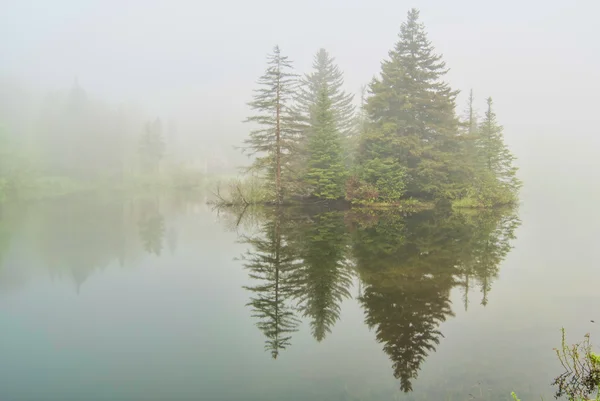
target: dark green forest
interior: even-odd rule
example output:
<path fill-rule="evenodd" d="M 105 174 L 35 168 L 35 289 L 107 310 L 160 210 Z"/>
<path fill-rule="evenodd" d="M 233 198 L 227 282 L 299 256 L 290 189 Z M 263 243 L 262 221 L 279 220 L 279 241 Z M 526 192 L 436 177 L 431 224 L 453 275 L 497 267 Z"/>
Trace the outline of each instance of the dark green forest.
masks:
<path fill-rule="evenodd" d="M 427 37 L 425 26 L 419 20 L 419 10 L 411 9 L 401 27 L 397 42 L 381 65 L 380 73 L 372 79 L 361 99 L 360 105 L 356 105 L 353 96 L 343 90 L 343 74 L 332 56 L 323 48 L 315 55 L 312 71 L 301 76 L 295 73 L 292 62 L 277 45 L 268 57 L 265 73 L 259 79 L 253 100 L 248 104 L 254 112 L 247 120 L 253 127 L 245 144 L 245 152 L 254 158 L 247 171 L 263 180 L 263 193 L 254 201 L 281 204 L 296 200 L 344 200 L 359 204 L 398 204 L 406 200 L 450 202 L 457 206 L 482 208 L 515 203 L 520 185 L 514 160 L 503 139 L 503 129 L 497 120 L 491 98 L 487 98 L 484 116 L 479 119 L 471 90 L 464 117 L 456 114 L 456 99 L 459 92 L 444 81 L 448 68 Z"/>

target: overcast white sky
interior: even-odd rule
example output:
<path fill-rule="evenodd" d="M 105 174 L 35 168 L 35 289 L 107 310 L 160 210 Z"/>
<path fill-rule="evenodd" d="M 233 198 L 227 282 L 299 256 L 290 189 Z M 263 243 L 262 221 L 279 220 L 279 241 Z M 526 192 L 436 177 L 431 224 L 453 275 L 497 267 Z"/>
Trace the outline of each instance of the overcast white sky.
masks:
<path fill-rule="evenodd" d="M 417 7 L 435 45 L 451 69 L 449 79 L 452 85 L 465 93 L 472 87 L 483 104 L 483 96 L 493 96 L 508 139 L 524 163 L 539 138 L 573 138 L 589 142 L 578 150 L 594 157 L 600 145 L 598 137 L 600 78 L 600 25 L 596 22 L 600 11 L 600 0 L 513 0 L 493 1 L 471 0 L 388 1 L 378 0 L 248 0 L 226 1 L 112 0 L 0 0 L 0 74 L 26 82 L 31 86 L 52 89 L 69 87 L 76 75 L 83 87 L 90 92 L 114 102 L 137 102 L 153 113 L 210 128 L 208 135 L 227 136 L 224 132 L 240 132 L 245 129 L 241 123 L 255 81 L 264 69 L 265 55 L 277 43 L 302 72 L 308 68 L 317 49 L 323 46 L 332 53 L 346 74 L 347 89 L 355 92 L 378 71 L 380 63 L 396 40 L 400 25 L 410 7 Z"/>

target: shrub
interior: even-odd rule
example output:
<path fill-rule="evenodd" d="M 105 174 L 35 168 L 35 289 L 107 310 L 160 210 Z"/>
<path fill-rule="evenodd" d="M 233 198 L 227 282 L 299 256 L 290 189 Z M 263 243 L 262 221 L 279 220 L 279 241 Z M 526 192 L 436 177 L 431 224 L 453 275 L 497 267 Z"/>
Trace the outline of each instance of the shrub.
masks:
<path fill-rule="evenodd" d="M 397 162 L 391 158 L 375 158 L 363 163 L 359 172 L 359 176 L 361 180 L 374 186 L 377 190 L 379 199 L 384 202 L 396 202 L 400 200 L 404 194 L 405 188 L 405 169 Z"/>
<path fill-rule="evenodd" d="M 593 352 L 589 334 L 586 334 L 584 341 L 570 346 L 566 344 L 565 332 L 563 328 L 561 347 L 555 350 L 558 358 L 565 371 L 554 380 L 553 385 L 558 387 L 556 394 L 556 399 L 566 395 L 570 401 L 581 400 L 587 400 L 591 394 L 595 394 L 597 400 L 600 395 L 600 355 Z"/>
<path fill-rule="evenodd" d="M 353 175 L 347 180 L 346 185 L 346 200 L 355 203 L 365 203 L 372 202 L 376 201 L 379 197 L 379 193 L 376 187 L 373 185 L 360 180 L 357 175 Z"/>
<path fill-rule="evenodd" d="M 266 188 L 264 181 L 256 177 L 252 176 L 250 177 L 230 179 L 225 185 L 217 184 L 217 188 L 213 193 L 216 199 L 214 203 L 221 206 L 248 205 L 264 203 L 268 202 L 269 198 L 268 194 L 269 192 Z"/>

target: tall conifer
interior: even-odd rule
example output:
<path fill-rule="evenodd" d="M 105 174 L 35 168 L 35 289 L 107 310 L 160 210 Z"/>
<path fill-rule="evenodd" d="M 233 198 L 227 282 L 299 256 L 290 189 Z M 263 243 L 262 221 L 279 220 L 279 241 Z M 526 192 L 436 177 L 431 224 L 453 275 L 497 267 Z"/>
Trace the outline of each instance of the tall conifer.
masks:
<path fill-rule="evenodd" d="M 456 189 L 455 185 L 460 179 L 459 165 L 454 163 L 460 147 L 457 137 L 458 131 L 458 121 L 455 115 L 455 98 L 457 94 L 443 79 L 447 71 L 441 56 L 436 53 L 426 34 L 424 25 L 419 22 L 419 13 L 415 8 L 408 12 L 407 22 L 402 23 L 398 41 L 389 54 L 389 59 L 383 62 L 380 77 L 373 80 L 370 86 L 370 95 L 365 106 L 370 121 L 361 141 L 359 152 L 359 163 L 363 164 L 375 158 L 385 158 L 406 169 L 407 193 L 412 196 L 423 197 L 452 197 Z"/>
<path fill-rule="evenodd" d="M 290 170 L 292 156 L 297 147 L 299 136 L 298 121 L 292 105 L 297 83 L 297 76 L 292 69 L 292 63 L 287 56 L 282 56 L 279 46 L 275 46 L 273 53 L 268 55 L 267 69 L 258 81 L 259 88 L 255 90 L 254 100 L 247 104 L 257 113 L 247 118 L 247 122 L 253 123 L 258 127 L 250 132 L 250 136 L 245 142 L 246 146 L 245 150 L 251 155 L 257 156 L 250 170 L 265 174 L 274 201 L 279 204 L 283 202 L 285 196 L 289 191 L 293 174 Z"/>

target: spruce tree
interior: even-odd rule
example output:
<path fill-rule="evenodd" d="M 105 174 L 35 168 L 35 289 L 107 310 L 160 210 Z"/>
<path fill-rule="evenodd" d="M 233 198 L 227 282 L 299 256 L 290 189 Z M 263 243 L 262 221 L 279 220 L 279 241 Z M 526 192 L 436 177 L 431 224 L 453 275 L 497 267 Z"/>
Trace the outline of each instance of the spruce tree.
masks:
<path fill-rule="evenodd" d="M 474 105 L 475 101 L 474 93 L 471 88 L 467 102 L 467 107 L 465 111 L 465 119 L 464 123 L 466 134 L 471 135 L 476 135 L 478 128 L 478 117 L 477 112 Z"/>
<path fill-rule="evenodd" d="M 335 63 L 335 60 L 325 49 L 321 48 L 314 57 L 313 66 L 313 71 L 305 75 L 301 78 L 297 98 L 299 112 L 310 122 L 314 121 L 317 111 L 313 108 L 318 103 L 322 89 L 326 89 L 327 95 L 331 102 L 332 119 L 335 127 L 343 137 L 351 137 L 355 131 L 353 95 L 345 92 L 343 89 L 344 81 L 342 72 Z"/>
<path fill-rule="evenodd" d="M 328 88 L 326 84 L 321 89 L 319 96 L 313 108 L 313 119 L 308 137 L 306 174 L 304 180 L 312 195 L 324 199 L 338 199 L 344 196 L 345 168 L 343 161 L 341 138 L 335 124 L 331 101 L 328 94 Z"/>
<path fill-rule="evenodd" d="M 484 118 L 479 127 L 479 147 L 481 151 L 481 155 L 483 167 L 488 173 L 493 174 L 505 195 L 512 194 L 514 197 L 521 186 L 521 182 L 516 175 L 518 169 L 513 163 L 515 158 L 505 144 L 503 136 L 503 127 L 499 125 L 496 119 L 496 115 L 493 109 L 493 103 L 491 97 L 487 99 L 487 108 Z"/>
<path fill-rule="evenodd" d="M 447 70 L 441 56 L 436 54 L 433 46 L 427 38 L 424 25 L 419 22 L 419 13 L 415 8 L 408 12 L 408 19 L 401 26 L 398 42 L 389 54 L 389 60 L 382 62 L 381 75 L 370 83 L 370 96 L 365 107 L 371 121 L 362 136 L 358 157 L 360 166 L 375 158 L 386 159 L 406 169 L 407 195 L 421 197 L 455 197 L 456 186 L 461 179 L 460 165 L 455 163 L 461 145 L 458 139 L 458 121 L 455 115 L 455 99 L 457 94 L 443 80 Z M 385 162 L 381 167 L 386 168 Z"/>
<path fill-rule="evenodd" d="M 286 194 L 290 192 L 293 176 L 291 169 L 291 159 L 297 149 L 299 133 L 298 118 L 293 109 L 293 100 L 297 83 L 297 76 L 292 69 L 292 63 L 287 56 L 282 56 L 279 46 L 275 46 L 272 53 L 267 56 L 267 68 L 265 72 L 258 80 L 259 88 L 255 90 L 254 100 L 247 104 L 257 113 L 247 118 L 246 122 L 256 123 L 257 128 L 250 132 L 250 136 L 245 142 L 245 150 L 248 154 L 257 156 L 249 170 L 264 174 L 275 202 L 281 204 Z"/>
<path fill-rule="evenodd" d="M 475 106 L 475 98 L 473 90 L 471 89 L 467 100 L 467 104 L 460 125 L 461 127 L 459 135 L 460 147 L 459 156 L 456 161 L 456 165 L 459 166 L 463 173 L 462 187 L 456 193 L 455 198 L 473 198 L 473 194 L 482 194 L 486 185 L 486 180 L 485 176 L 482 172 L 479 160 L 479 151 L 478 146 L 479 142 L 478 115 Z"/>

